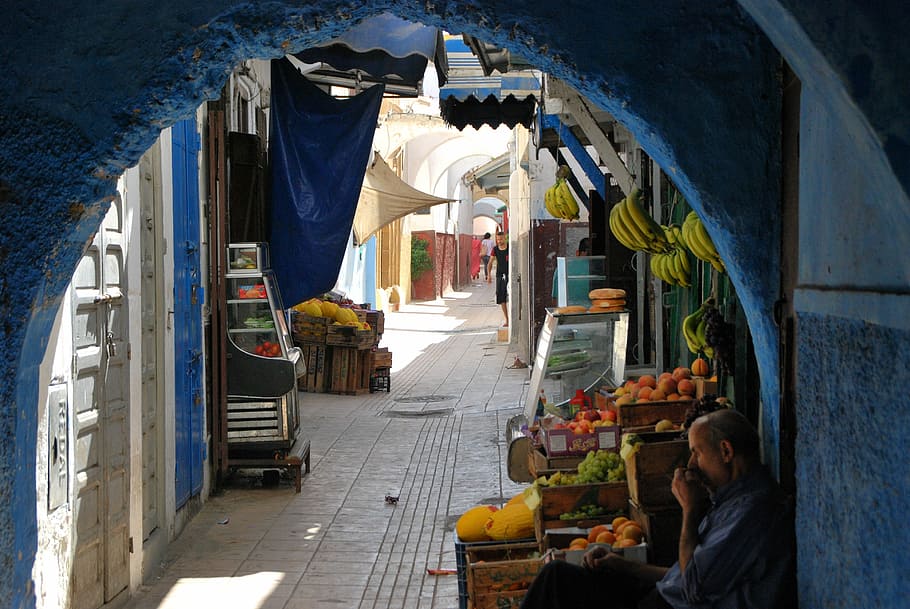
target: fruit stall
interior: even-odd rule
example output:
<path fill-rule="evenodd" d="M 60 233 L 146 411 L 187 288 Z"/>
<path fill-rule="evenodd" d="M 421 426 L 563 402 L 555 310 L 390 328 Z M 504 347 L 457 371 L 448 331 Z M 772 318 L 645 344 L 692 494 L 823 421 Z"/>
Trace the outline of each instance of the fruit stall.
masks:
<path fill-rule="evenodd" d="M 565 560 L 579 565 L 586 550 L 599 545 L 635 561 L 670 566 L 676 559 L 682 513 L 670 490 L 674 469 L 688 462 L 689 452 L 685 431 L 698 416 L 731 405 L 728 399 L 715 396 L 716 382 L 683 366 L 654 375 L 648 374 L 605 382 L 604 376 L 586 388 L 579 387 L 570 399 L 558 403 L 549 401 L 544 393 L 537 393 L 530 423 L 523 430 L 530 484 L 503 505 L 480 505 L 467 510 L 456 522 L 455 542 L 460 608 L 517 607 L 541 566 L 552 560 Z"/>
<path fill-rule="evenodd" d="M 382 311 L 371 310 L 364 305 L 359 306 L 348 300 L 336 301 L 324 297 L 310 299 L 291 308 L 290 313 L 292 335 L 295 344 L 301 349 L 306 366 L 306 372 L 298 380 L 300 390 L 308 392 L 354 395 L 380 390 L 389 391 L 392 354 L 387 349 L 378 347 L 384 328 L 384 315 Z"/>

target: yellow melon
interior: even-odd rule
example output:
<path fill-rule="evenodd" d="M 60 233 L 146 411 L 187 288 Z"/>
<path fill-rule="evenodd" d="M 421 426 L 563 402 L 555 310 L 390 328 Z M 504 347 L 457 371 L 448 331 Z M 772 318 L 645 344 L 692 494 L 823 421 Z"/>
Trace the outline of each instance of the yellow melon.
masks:
<path fill-rule="evenodd" d="M 460 517 L 456 523 L 456 532 L 460 540 L 467 542 L 490 541 L 486 531 L 486 526 L 487 522 L 498 509 L 494 506 L 490 505 L 480 505 L 469 509 Z"/>
<path fill-rule="evenodd" d="M 534 536 L 534 528 L 533 513 L 523 501 L 505 507 L 494 513 L 486 524 L 486 532 L 490 539 L 498 540 L 522 539 Z"/>

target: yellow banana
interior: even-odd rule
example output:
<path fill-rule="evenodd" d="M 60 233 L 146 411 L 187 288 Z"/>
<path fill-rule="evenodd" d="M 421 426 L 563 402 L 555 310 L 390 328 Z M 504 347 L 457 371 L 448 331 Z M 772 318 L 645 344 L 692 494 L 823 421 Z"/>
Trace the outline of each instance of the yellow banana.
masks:
<path fill-rule="evenodd" d="M 559 193 L 558 185 L 558 181 L 551 187 L 552 195 L 551 195 L 554 208 L 556 212 L 556 217 L 564 219 L 569 219 L 569 211 L 565 206 Z"/>
<path fill-rule="evenodd" d="M 699 219 L 697 223 L 693 223 L 693 228 L 699 240 L 705 247 L 706 251 L 708 251 L 711 257 L 717 257 L 717 252 L 712 240 L 700 219 Z"/>
<path fill-rule="evenodd" d="M 621 204 L 616 204 L 611 210 L 609 217 L 609 223 L 611 231 L 616 238 L 622 245 L 628 249 L 635 251 L 638 249 L 638 244 L 632 241 L 629 234 L 621 224 L 620 213 Z"/>
<path fill-rule="evenodd" d="M 648 237 L 640 229 L 638 225 L 631 216 L 627 198 L 618 204 L 618 223 L 625 231 L 629 237 L 630 241 L 636 245 L 635 250 L 648 251 Z"/>
<path fill-rule="evenodd" d="M 563 204 L 570 215 L 570 219 L 577 219 L 579 216 L 579 207 L 566 181 L 563 179 L 557 181 L 557 194 L 561 197 Z"/>
<path fill-rule="evenodd" d="M 545 195 L 544 199 L 547 212 L 552 216 L 556 218 L 560 218 L 559 212 L 556 206 L 554 199 L 555 194 L 554 187 L 551 187 L 545 191 Z"/>
<path fill-rule="evenodd" d="M 639 204 L 640 190 L 636 189 L 626 198 L 626 204 L 625 206 L 628 210 L 630 218 L 634 221 L 639 231 L 645 235 L 645 243 L 659 253 L 665 252 L 668 248 L 668 243 L 661 227 Z"/>

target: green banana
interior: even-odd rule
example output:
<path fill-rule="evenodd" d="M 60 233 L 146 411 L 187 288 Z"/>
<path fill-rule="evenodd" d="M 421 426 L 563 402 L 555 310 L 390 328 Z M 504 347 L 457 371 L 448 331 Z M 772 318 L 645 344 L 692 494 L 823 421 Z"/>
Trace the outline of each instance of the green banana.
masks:
<path fill-rule="evenodd" d="M 703 315 L 704 311 L 704 304 L 694 312 L 683 319 L 682 332 L 690 352 L 697 354 L 700 349 L 697 343 L 696 329 L 699 321 Z"/>

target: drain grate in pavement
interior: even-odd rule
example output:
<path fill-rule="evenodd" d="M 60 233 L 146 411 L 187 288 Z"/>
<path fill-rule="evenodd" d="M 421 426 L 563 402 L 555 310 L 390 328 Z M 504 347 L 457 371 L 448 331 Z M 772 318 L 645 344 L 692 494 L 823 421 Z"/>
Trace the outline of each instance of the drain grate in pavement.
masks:
<path fill-rule="evenodd" d="M 451 415 L 454 411 L 454 408 L 442 408 L 438 409 L 434 409 L 417 411 L 409 411 L 387 410 L 380 413 L 380 416 L 395 418 L 411 418 L 434 417 L 442 417 Z"/>
<path fill-rule="evenodd" d="M 395 401 L 401 403 L 412 403 L 435 402 L 447 401 L 457 399 L 457 396 L 445 395 L 440 395 L 430 394 L 432 395 L 420 396 L 413 396 L 396 398 Z"/>

